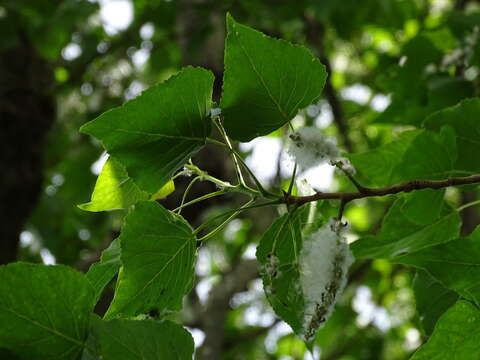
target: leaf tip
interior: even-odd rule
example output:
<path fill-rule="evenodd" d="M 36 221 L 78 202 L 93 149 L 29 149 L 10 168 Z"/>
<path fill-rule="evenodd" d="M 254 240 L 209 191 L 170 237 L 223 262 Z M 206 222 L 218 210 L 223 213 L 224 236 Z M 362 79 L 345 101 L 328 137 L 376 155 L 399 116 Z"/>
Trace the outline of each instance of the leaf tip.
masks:
<path fill-rule="evenodd" d="M 92 122 L 90 121 L 84 124 L 79 128 L 79 132 L 84 134 L 88 134 L 88 130 L 89 124 Z"/>
<path fill-rule="evenodd" d="M 231 12 L 227 12 L 226 15 L 226 22 L 227 32 L 230 33 L 231 33 L 236 23 L 235 19 L 233 17 L 230 13 Z"/>
<path fill-rule="evenodd" d="M 78 204 L 75 206 L 83 211 L 90 212 L 98 212 L 103 211 L 108 209 L 103 209 L 98 207 L 93 201 L 89 201 L 91 202 L 81 203 L 83 204 Z M 108 210 L 110 210 L 109 208 Z"/>
<path fill-rule="evenodd" d="M 85 211 L 89 211 L 88 209 L 90 202 L 86 202 L 88 203 L 77 204 L 76 207 L 80 209 Z"/>

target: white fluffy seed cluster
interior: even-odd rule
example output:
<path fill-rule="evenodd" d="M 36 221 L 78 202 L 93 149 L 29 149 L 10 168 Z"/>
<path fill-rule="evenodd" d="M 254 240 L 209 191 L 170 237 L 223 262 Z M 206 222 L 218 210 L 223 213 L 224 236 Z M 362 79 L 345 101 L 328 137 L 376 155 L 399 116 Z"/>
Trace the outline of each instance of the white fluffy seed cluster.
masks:
<path fill-rule="evenodd" d="M 340 158 L 332 160 L 331 160 L 330 164 L 338 167 L 336 168 L 340 168 L 344 171 L 350 174 L 350 175 L 354 175 L 356 172 L 355 168 L 353 166 L 350 161 L 347 158 L 341 157 Z"/>
<path fill-rule="evenodd" d="M 315 194 L 315 191 L 308 182 L 305 178 L 297 178 L 296 182 L 298 194 L 300 196 L 307 196 Z"/>
<path fill-rule="evenodd" d="M 341 295 L 346 285 L 348 269 L 354 260 L 353 256 L 343 234 L 345 230 L 342 224 L 336 220 L 332 219 L 329 223 L 305 238 L 299 258 L 300 276 L 300 282 L 305 304 L 302 334 L 303 341 L 308 342 L 313 340 L 318 329 L 322 327 L 332 312 L 335 304 Z"/>
<path fill-rule="evenodd" d="M 331 139 L 327 139 L 316 127 L 304 127 L 289 135 L 290 141 L 289 140 L 288 153 L 295 158 L 299 166 L 305 169 L 313 167 L 323 162 L 338 158 L 339 156 L 339 152 L 335 142 Z"/>
<path fill-rule="evenodd" d="M 289 135 L 289 141 L 287 151 L 295 160 L 301 169 L 305 170 L 313 167 L 325 162 L 329 162 L 333 165 L 337 164 L 337 166 L 341 167 L 346 171 L 353 174 L 354 170 L 348 159 L 340 156 L 340 152 L 334 139 L 327 138 L 315 127 L 304 127 Z"/>

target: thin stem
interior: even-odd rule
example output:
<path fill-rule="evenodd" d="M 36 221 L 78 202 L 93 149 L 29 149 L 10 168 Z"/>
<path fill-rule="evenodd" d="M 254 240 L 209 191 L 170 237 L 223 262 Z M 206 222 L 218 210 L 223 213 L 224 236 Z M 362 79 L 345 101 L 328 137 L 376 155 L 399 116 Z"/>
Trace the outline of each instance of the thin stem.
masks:
<path fill-rule="evenodd" d="M 238 178 L 239 182 L 244 188 L 252 190 L 246 183 L 243 177 L 243 174 L 241 170 L 240 164 L 242 165 L 254 182 L 257 187 L 259 192 L 266 198 L 273 198 L 277 196 L 269 192 L 265 189 L 245 162 L 242 157 L 233 147 L 223 126 L 221 122 L 220 117 L 217 117 L 212 120 L 215 125 L 224 139 L 226 143 L 222 143 L 207 137 L 207 141 L 227 148 L 231 153 L 234 161 L 236 173 Z"/>
<path fill-rule="evenodd" d="M 191 171 L 196 174 L 203 180 L 209 181 L 213 183 L 222 188 L 234 188 L 235 186 L 229 183 L 216 178 L 210 175 L 196 166 L 192 163 L 185 165 L 185 168 Z"/>
<path fill-rule="evenodd" d="M 172 181 L 181 176 L 186 175 L 186 172 L 182 170 L 182 171 L 179 172 L 173 176 L 172 177 L 171 179 Z"/>
<path fill-rule="evenodd" d="M 274 198 L 278 197 L 278 196 L 266 190 L 265 190 L 263 186 L 249 167 L 238 153 L 233 149 L 232 148 L 232 152 L 237 155 L 238 160 L 245 169 L 247 171 L 257 187 L 259 191 L 264 197 L 269 198 Z"/>
<path fill-rule="evenodd" d="M 178 212 L 179 215 L 182 210 L 182 209 L 186 207 L 197 203 L 201 201 L 209 199 L 213 197 L 222 195 L 228 193 L 229 191 L 225 189 L 220 189 L 222 190 L 215 191 L 204 195 L 194 199 L 186 203 L 184 203 L 185 199 L 186 190 L 182 199 L 181 205 L 172 210 L 174 211 L 173 212 L 179 211 Z M 195 181 L 192 181 L 189 186 L 194 182 Z M 193 179 L 197 181 L 198 178 Z"/>
<path fill-rule="evenodd" d="M 475 200 L 477 201 L 470 202 L 463 205 L 457 208 L 457 209 L 455 210 L 459 212 L 469 207 L 477 205 L 480 205 L 480 200 Z"/>
<path fill-rule="evenodd" d="M 178 214 L 182 213 L 181 212 L 181 210 L 185 202 L 187 196 L 189 192 L 195 183 L 196 182 L 199 180 L 200 180 L 200 176 L 198 176 L 191 180 L 184 192 L 180 205 L 177 209 L 178 209 Z"/>
<path fill-rule="evenodd" d="M 244 186 L 247 187 L 247 185 L 243 177 L 243 175 L 236 155 L 233 151 L 233 147 L 226 133 L 225 129 L 224 129 L 219 117 L 215 118 L 213 122 L 217 128 L 224 139 L 227 146 L 230 151 L 230 153 L 234 162 L 235 168 L 235 169 L 239 183 Z"/>
<path fill-rule="evenodd" d="M 207 199 L 222 195 L 228 193 L 227 189 L 222 189 L 215 192 L 209 193 L 207 194 L 194 199 L 186 203 L 183 203 L 183 199 L 181 205 L 173 210 L 173 212 L 179 211 L 178 212 L 179 215 L 181 210 L 182 209 L 193 204 L 200 202 Z"/>
<path fill-rule="evenodd" d="M 230 210 L 223 213 L 217 215 L 198 226 L 192 233 L 196 234 L 204 228 L 206 227 L 213 222 L 221 218 L 237 212 L 240 209 L 236 209 L 234 210 Z M 257 204 L 256 204 L 249 206 L 245 206 L 241 208 L 241 211 L 249 210 L 250 209 L 263 207 L 275 205 L 279 205 L 283 203 L 283 199 L 279 197 L 279 199 L 273 201 Z"/>
<path fill-rule="evenodd" d="M 237 216 L 247 207 L 255 201 L 256 200 L 252 199 L 246 203 L 232 214 L 213 230 L 204 236 L 196 240 L 201 242 L 208 239 L 208 238 L 212 237 L 222 230 L 224 226 L 228 224 L 231 220 Z M 194 232 L 194 234 L 197 230 L 197 228 Z"/>
<path fill-rule="evenodd" d="M 228 148 L 227 144 L 224 143 L 220 141 L 207 137 L 206 139 L 207 143 L 208 143 L 224 147 L 227 147 Z"/>
<path fill-rule="evenodd" d="M 336 167 L 349 179 L 359 192 L 364 192 L 368 191 L 368 189 L 360 184 L 353 176 L 349 171 L 345 170 L 341 161 L 332 161 L 331 164 L 332 165 Z"/>
<path fill-rule="evenodd" d="M 344 210 L 346 205 L 347 205 L 348 201 L 342 199 L 340 205 L 337 217 L 337 220 L 341 222 L 343 215 Z"/>
<path fill-rule="evenodd" d="M 192 163 L 185 165 L 185 168 L 196 174 L 203 180 L 209 181 L 215 184 L 222 189 L 224 189 L 228 192 L 232 192 L 243 193 L 249 195 L 253 197 L 257 197 L 261 194 L 258 191 L 247 186 L 244 186 L 240 184 L 236 185 L 233 185 L 229 183 L 216 178 L 210 175 L 206 172 L 200 169 Z"/>
<path fill-rule="evenodd" d="M 291 179 L 287 193 L 290 196 L 292 192 L 295 180 L 297 169 L 297 164 L 295 161 L 295 163 Z"/>
<path fill-rule="evenodd" d="M 289 122 L 287 123 L 289 128 L 292 132 L 295 132 L 295 130 L 292 124 L 291 125 L 291 121 L 287 121 Z"/>

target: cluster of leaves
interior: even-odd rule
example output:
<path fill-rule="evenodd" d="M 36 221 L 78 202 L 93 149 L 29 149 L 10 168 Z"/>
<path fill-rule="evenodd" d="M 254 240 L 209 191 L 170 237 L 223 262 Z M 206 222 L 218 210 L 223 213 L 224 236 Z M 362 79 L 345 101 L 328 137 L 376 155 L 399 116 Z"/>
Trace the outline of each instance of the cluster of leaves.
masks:
<path fill-rule="evenodd" d="M 189 67 L 121 107 L 105 113 L 83 127 L 82 131 L 99 139 L 110 156 L 99 177 L 90 203 L 82 205 L 84 210 L 97 211 L 129 208 L 121 234 L 102 255 L 102 259 L 84 275 L 64 266 L 50 267 L 19 263 L 0 268 L 0 323 L 9 325 L 0 330 L 0 346 L 21 357 L 83 359 L 155 358 L 159 352 L 166 358 L 191 358 L 194 342 L 185 330 L 167 319 L 168 314 L 181 308 L 183 296 L 192 289 L 198 240 L 206 240 L 211 234 L 197 238 L 200 229 L 194 229 L 176 212 L 167 210 L 154 201 L 172 191 L 172 178 L 185 173 L 193 173 L 217 184 L 223 193 L 236 192 L 253 196 L 245 208 L 265 205 L 264 198 L 280 204 L 282 196 L 269 193 L 258 184 L 254 190 L 244 182 L 239 168 L 239 185 L 232 185 L 210 177 L 187 161 L 207 142 L 218 143 L 209 137 L 214 124 L 225 134 L 225 143 L 221 144 L 243 166 L 227 139 L 246 141 L 271 132 L 286 124 L 303 108 L 317 101 L 324 86 L 326 75 L 324 66 L 304 48 L 270 38 L 227 18 L 224 90 L 220 104 L 223 127 L 217 116 L 211 116 L 213 75 L 204 69 Z M 423 190 L 397 199 L 386 216 L 378 235 L 365 237 L 351 245 L 356 258 L 383 258 L 421 270 L 415 280 L 417 304 L 425 331 L 432 335 L 430 341 L 414 355 L 414 359 L 431 358 L 439 353 L 466 358 L 474 349 L 475 337 L 465 342 L 450 336 L 453 330 L 461 339 L 470 336 L 480 320 L 478 307 L 479 297 L 477 284 L 480 234 L 479 230 L 467 237 L 459 237 L 461 221 L 458 212 L 445 202 L 443 191 Z M 480 112 L 480 99 L 467 99 L 450 108 L 436 111 L 443 100 L 434 100 L 441 90 L 430 94 L 428 112 L 421 103 L 413 117 L 403 111 L 416 109 L 394 100 L 386 113 L 398 113 L 399 121 L 416 125 L 419 129 L 403 132 L 397 140 L 367 152 L 348 155 L 363 181 L 369 185 L 383 186 L 411 179 L 440 179 L 480 172 L 480 163 L 477 157 L 480 135 L 480 126 L 476 118 Z M 294 212 L 292 220 L 288 214 L 277 220 L 261 240 L 258 255 L 259 262 L 265 265 L 269 253 L 278 251 L 286 264 L 296 271 L 294 260 L 301 250 L 302 240 L 301 226 Z M 91 313 L 104 288 L 118 274 L 115 296 L 103 320 Z M 297 315 L 278 310 L 293 293 L 286 282 L 269 299 L 277 313 L 291 325 L 298 321 Z M 413 64 L 410 57 L 401 77 L 408 83 L 417 76 L 424 64 Z M 403 101 L 407 98 L 402 89 L 394 89 L 394 94 Z M 410 91 L 413 102 L 422 97 Z M 292 230 L 276 231 L 287 224 Z M 411 43 L 425 41 L 423 35 Z M 467 92 L 453 103 L 472 94 Z M 268 247 L 274 243 L 280 244 L 273 249 Z"/>
<path fill-rule="evenodd" d="M 120 333 L 127 338 L 136 327 L 148 332 L 154 320 L 121 323 L 110 319 L 135 317 L 143 314 L 156 313 L 162 315 L 181 309 L 182 297 L 192 288 L 197 240 L 191 227 L 181 216 L 165 209 L 153 200 L 171 191 L 171 178 L 205 143 L 211 131 L 211 118 L 213 75 L 204 69 L 189 67 L 119 108 L 109 111 L 82 127 L 82 131 L 99 138 L 110 156 L 99 177 L 90 203 L 81 206 L 84 210 L 97 211 L 131 207 L 120 237 L 104 252 L 101 262 L 93 266 L 84 277 L 60 266 L 50 273 L 50 269 L 21 263 L 5 266 L 2 274 L 9 279 L 7 287 L 29 278 L 36 284 L 55 281 L 69 283 L 72 276 L 77 277 L 82 284 L 45 293 L 53 298 L 40 301 L 47 310 L 44 318 L 38 318 L 21 309 L 15 309 L 14 304 L 25 304 L 25 300 L 5 299 L 4 313 L 15 318 L 10 322 L 17 330 L 27 325 L 33 327 L 32 331 L 16 331 L 16 342 L 10 338 L 2 339 L 2 346 L 17 353 L 18 342 L 26 340 L 36 345 L 18 352 L 21 356 L 59 357 L 76 358 L 84 343 L 89 354 L 96 351 L 88 345 L 87 337 L 90 327 L 117 326 Z M 224 89 L 221 105 L 227 134 L 232 138 L 246 140 L 269 133 L 288 122 L 300 109 L 316 101 L 320 95 L 326 76 L 325 67 L 304 48 L 269 38 L 228 18 L 229 34 L 226 41 L 227 50 Z M 104 288 L 119 271 L 115 296 L 103 321 L 93 320 L 89 322 L 90 313 Z M 162 352 L 193 351 L 192 341 L 178 327 L 179 337 L 169 337 L 166 345 L 153 341 Z M 98 330 L 100 354 L 108 360 L 112 347 Z M 257 192 L 242 183 L 237 186 L 226 186 L 225 190 Z M 270 58 L 283 54 L 285 62 L 277 67 L 270 67 Z M 55 300 L 65 302 L 60 308 L 72 308 L 70 315 L 57 311 Z M 255 119 L 245 127 L 243 119 L 247 109 Z M 34 302 L 38 288 L 26 286 L 24 290 L 30 293 Z M 48 280 L 34 280 L 30 273 L 43 273 Z M 167 331 L 173 324 L 162 322 L 157 331 Z M 85 295 L 76 298 L 71 289 Z M 79 305 L 67 303 L 71 296 Z M 296 84 L 288 92 L 286 84 Z M 148 341 L 139 335 L 138 342 Z M 43 342 L 47 336 L 53 343 Z M 9 295 L 13 289 L 3 292 Z"/>

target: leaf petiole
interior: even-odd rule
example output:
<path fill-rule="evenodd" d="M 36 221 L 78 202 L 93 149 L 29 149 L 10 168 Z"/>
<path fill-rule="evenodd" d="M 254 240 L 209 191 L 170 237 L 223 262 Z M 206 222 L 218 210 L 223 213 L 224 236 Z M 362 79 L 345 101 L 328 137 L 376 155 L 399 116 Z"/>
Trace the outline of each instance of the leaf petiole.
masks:
<path fill-rule="evenodd" d="M 218 116 L 213 119 L 213 122 L 217 128 L 224 139 L 228 149 L 230 150 L 230 153 L 234 162 L 236 174 L 239 182 L 242 186 L 247 187 L 248 187 L 243 177 L 242 171 L 238 161 L 237 156 L 233 151 L 233 147 L 228 137 L 219 117 Z"/>
<path fill-rule="evenodd" d="M 240 185 L 246 189 L 255 191 L 249 187 L 244 180 L 240 165 L 246 170 L 253 181 L 257 187 L 258 191 L 266 198 L 275 198 L 278 196 L 274 194 L 265 190 L 263 186 L 245 162 L 239 153 L 234 149 L 218 116 L 212 120 L 226 142 L 227 143 L 223 143 L 218 141 L 207 137 L 207 142 L 214 144 L 219 145 L 226 148 L 231 152 L 233 160 L 234 160 L 235 168 Z"/>
<path fill-rule="evenodd" d="M 209 137 L 207 137 L 206 140 L 206 142 L 212 144 L 224 147 L 227 147 L 228 149 L 228 145 L 220 141 L 213 139 Z"/>
<path fill-rule="evenodd" d="M 291 179 L 288 190 L 287 192 L 289 196 L 291 195 L 295 181 L 297 169 L 297 163 L 295 162 L 294 168 L 293 170 Z"/>
<path fill-rule="evenodd" d="M 210 238 L 217 234 L 218 232 L 222 230 L 224 226 L 228 224 L 231 220 L 237 216 L 247 207 L 255 201 L 256 200 L 252 199 L 246 203 L 232 214 L 214 229 L 210 232 L 204 236 L 196 240 L 200 242 L 201 242 Z M 198 229 L 198 228 L 194 231 L 194 235 Z"/>
<path fill-rule="evenodd" d="M 210 224 L 215 221 L 231 214 L 236 214 L 232 217 L 229 217 L 228 221 L 229 221 L 242 212 L 250 209 L 263 207 L 275 205 L 279 205 L 283 203 L 283 198 L 279 198 L 279 199 L 272 201 L 259 204 L 249 205 L 256 201 L 253 199 L 251 200 L 238 209 L 226 211 L 226 212 L 219 214 L 208 220 L 197 227 L 193 232 L 194 235 L 206 227 Z M 197 240 L 199 241 L 203 239 L 203 238 Z"/>
<path fill-rule="evenodd" d="M 477 201 L 470 202 L 463 205 L 457 208 L 456 211 L 459 212 L 469 207 L 477 205 L 480 205 L 480 200 L 475 200 Z"/>
<path fill-rule="evenodd" d="M 173 210 L 173 212 L 177 212 L 180 213 L 180 210 L 186 207 L 202 201 L 211 198 L 222 195 L 227 193 L 229 191 L 225 191 L 225 189 L 223 189 L 218 191 L 210 193 L 194 199 L 186 203 L 182 204 Z"/>
<path fill-rule="evenodd" d="M 279 196 L 270 192 L 265 189 L 264 188 L 260 182 L 256 177 L 253 172 L 248 166 L 239 154 L 234 149 L 230 149 L 237 157 L 240 163 L 245 169 L 247 171 L 257 187 L 259 192 L 266 198 L 273 199 L 274 199 L 278 197 Z"/>

